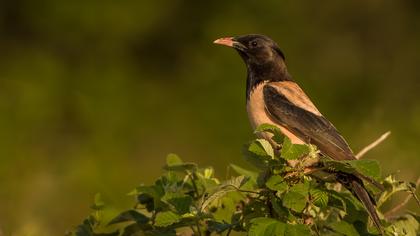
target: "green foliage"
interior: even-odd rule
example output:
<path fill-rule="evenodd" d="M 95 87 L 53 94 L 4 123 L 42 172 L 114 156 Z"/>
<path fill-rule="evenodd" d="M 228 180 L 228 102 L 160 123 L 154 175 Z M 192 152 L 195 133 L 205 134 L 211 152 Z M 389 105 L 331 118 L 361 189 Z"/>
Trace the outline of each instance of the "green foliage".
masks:
<path fill-rule="evenodd" d="M 215 178 L 213 168 L 201 168 L 193 163 L 185 163 L 175 154 L 168 155 L 165 167 L 166 172 L 150 186 L 141 185 L 129 193 L 138 199 L 135 207 L 121 213 L 107 223 L 101 216 L 105 205 L 99 195 L 95 196 L 94 211 L 84 222 L 73 231 L 72 235 L 82 236 L 93 235 L 176 235 L 181 232 L 185 235 L 228 235 L 233 231 L 251 236 L 278 235 L 296 236 L 305 235 L 346 235 L 350 236 L 367 235 L 378 235 L 377 229 L 373 228 L 365 210 L 359 201 L 348 191 L 338 186 L 334 178 L 325 178 L 314 173 L 325 172 L 324 176 L 333 176 L 337 173 L 359 174 L 369 178 L 380 179 L 380 169 L 377 161 L 367 160 L 360 160 L 339 162 L 320 157 L 314 146 L 292 144 L 288 138 L 283 138 L 277 144 L 283 148 L 278 152 L 268 141 L 261 139 L 253 140 L 244 150 L 245 157 L 254 165 L 255 172 L 233 164 L 229 165 L 239 176 L 232 176 L 223 182 Z M 377 196 L 378 209 L 386 235 L 415 235 L 419 233 L 419 216 L 410 213 L 390 220 L 384 217 L 379 208 L 394 194 L 403 191 L 414 194 L 415 186 L 397 180 L 391 175 L 382 180 L 385 190 Z M 269 132 L 280 137 L 280 132 L 274 127 L 265 125 L 258 128 L 257 132 Z M 288 164 L 291 159 L 295 164 Z"/>
<path fill-rule="evenodd" d="M 287 160 L 290 160 L 297 159 L 309 153 L 310 149 L 308 145 L 304 145 L 296 144 L 295 145 L 291 143 L 290 139 L 286 138 L 285 137 L 283 144 L 283 146 L 281 150 L 281 157 L 282 157 Z"/>
<path fill-rule="evenodd" d="M 375 160 L 362 159 L 362 160 L 339 161 L 331 160 L 325 160 L 324 163 L 326 167 L 328 167 L 347 173 L 353 173 L 357 172 L 365 176 L 371 177 L 371 178 L 375 179 L 379 179 L 381 174 L 379 163 Z"/>

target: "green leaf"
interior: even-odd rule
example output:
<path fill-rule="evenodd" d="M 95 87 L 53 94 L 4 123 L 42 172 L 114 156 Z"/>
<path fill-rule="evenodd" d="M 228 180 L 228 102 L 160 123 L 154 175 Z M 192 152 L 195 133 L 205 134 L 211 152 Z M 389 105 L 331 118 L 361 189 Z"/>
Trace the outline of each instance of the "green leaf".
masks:
<path fill-rule="evenodd" d="M 285 136 L 283 143 L 283 145 L 281 151 L 281 157 L 282 157 L 287 160 L 290 160 L 297 159 L 305 155 L 309 154 L 310 150 L 309 146 L 308 145 L 300 144 L 292 144 L 290 139 L 286 137 Z"/>
<path fill-rule="evenodd" d="M 94 199 L 94 203 L 91 207 L 92 209 L 97 210 L 101 210 L 103 209 L 105 205 L 103 199 L 102 201 L 102 197 L 100 193 L 96 193 Z"/>
<path fill-rule="evenodd" d="M 170 171 L 183 171 L 181 172 L 187 171 L 191 171 L 197 169 L 197 165 L 194 163 L 185 163 L 181 160 L 179 156 L 175 154 L 168 154 L 166 161 L 166 165 L 164 167 L 165 170 Z"/>
<path fill-rule="evenodd" d="M 355 168 L 346 161 L 338 161 L 324 158 L 322 161 L 323 164 L 326 168 L 334 170 L 352 174 L 356 172 Z"/>
<path fill-rule="evenodd" d="M 349 192 L 341 192 L 336 195 L 339 197 L 345 202 L 346 210 L 345 221 L 352 223 L 357 221 L 361 221 L 362 222 L 367 223 L 368 219 L 368 214 L 363 205 L 354 195 Z"/>
<path fill-rule="evenodd" d="M 405 182 L 401 181 L 397 181 L 393 175 L 390 175 L 385 178 L 383 182 L 385 189 L 380 196 L 377 202 L 377 207 L 379 208 L 380 207 L 395 194 L 402 191 L 412 192 L 412 189 L 410 185 Z"/>
<path fill-rule="evenodd" d="M 335 232 L 340 233 L 347 236 L 359 236 L 359 234 L 353 225 L 345 221 L 334 221 L 336 222 L 329 223 L 328 226 L 329 227 L 335 231 Z"/>
<path fill-rule="evenodd" d="M 309 186 L 309 185 L 304 183 L 300 183 L 293 186 L 289 189 L 289 191 L 284 194 L 283 199 L 283 206 L 291 209 L 297 212 L 302 212 L 305 207 L 307 203 L 308 190 Z"/>
<path fill-rule="evenodd" d="M 110 225 L 125 222 L 130 221 L 134 221 L 138 224 L 146 224 L 149 220 L 149 218 L 141 213 L 135 210 L 130 210 L 123 212 L 109 222 L 108 225 Z"/>
<path fill-rule="evenodd" d="M 288 224 L 285 231 L 285 236 L 302 236 L 311 235 L 311 233 L 310 229 L 307 225 L 299 224 L 294 225 L 290 224 Z"/>
<path fill-rule="evenodd" d="M 124 231 L 116 235 L 120 236 L 131 236 L 144 235 L 144 231 L 141 225 L 136 224 L 132 224 L 130 225 L 129 225 L 122 230 Z"/>
<path fill-rule="evenodd" d="M 202 211 L 206 209 L 212 202 L 223 197 L 227 194 L 227 193 L 232 192 L 237 190 L 233 188 L 224 188 L 220 189 L 217 189 L 219 190 L 211 194 L 205 199 L 201 205 L 201 209 Z"/>
<path fill-rule="evenodd" d="M 273 158 L 274 158 L 274 151 L 272 145 L 265 139 L 256 139 L 256 140 L 261 146 L 264 150 L 267 155 Z"/>
<path fill-rule="evenodd" d="M 299 193 L 291 191 L 290 191 L 286 193 L 283 198 L 283 206 L 284 206 L 293 210 L 297 212 L 302 212 L 306 205 L 306 197 L 303 195 Z"/>
<path fill-rule="evenodd" d="M 266 184 L 267 188 L 271 189 L 272 190 L 277 191 L 281 193 L 287 190 L 288 186 L 287 184 L 281 176 L 277 175 L 274 175 L 270 177 L 265 184 Z"/>
<path fill-rule="evenodd" d="M 172 153 L 167 155 L 166 162 L 167 166 L 172 166 L 179 165 L 183 164 L 183 162 L 178 155 L 174 154 L 173 155 Z"/>
<path fill-rule="evenodd" d="M 337 192 L 332 190 L 327 190 L 326 192 L 328 193 L 329 197 L 329 206 L 332 207 L 336 208 L 344 212 L 346 212 L 347 206 L 346 201 L 341 197 L 340 193 Z"/>
<path fill-rule="evenodd" d="M 213 178 L 214 174 L 214 169 L 210 167 L 206 168 L 205 168 L 203 172 L 203 174 L 204 178 L 209 179 Z"/>
<path fill-rule="evenodd" d="M 254 140 L 254 141 L 244 147 L 243 152 L 245 159 L 255 166 L 262 169 L 266 168 L 269 164 L 269 161 L 273 159 L 273 157 L 269 155 L 261 144 L 261 143 L 256 140 Z"/>
<path fill-rule="evenodd" d="M 263 139 L 257 139 L 252 142 L 251 143 L 248 148 L 248 151 L 258 156 L 262 157 L 266 159 L 271 159 L 272 157 L 271 152 L 272 154 L 273 150 L 270 143 L 267 140 Z"/>
<path fill-rule="evenodd" d="M 272 197 L 271 199 L 271 203 L 274 210 L 277 214 L 279 217 L 286 218 L 288 217 L 290 213 L 289 210 L 282 205 L 282 201 L 278 198 L 276 197 Z"/>
<path fill-rule="evenodd" d="M 233 186 L 237 189 L 241 188 L 250 178 L 251 177 L 245 176 L 237 176 L 239 177 L 235 177 L 227 181 L 220 186 L 221 188 L 230 187 L 228 186 Z"/>
<path fill-rule="evenodd" d="M 190 207 L 192 206 L 193 200 L 191 196 L 185 196 L 181 197 L 177 197 L 168 199 L 167 202 L 168 202 L 175 207 L 176 211 L 180 214 L 184 214 L 190 212 Z"/>
<path fill-rule="evenodd" d="M 84 220 L 83 223 L 75 228 L 71 235 L 74 236 L 90 236 L 94 235 L 93 229 L 92 226 L 94 223 L 89 220 L 90 216 L 89 218 Z"/>
<path fill-rule="evenodd" d="M 156 181 L 155 185 L 145 186 L 140 186 L 135 189 L 135 190 L 131 191 L 128 195 L 137 195 L 140 203 L 146 205 L 146 206 L 149 211 L 159 209 L 164 203 L 160 199 L 164 196 L 165 192 L 161 184 L 160 180 L 159 180 L 157 181 Z M 152 200 L 154 201 L 149 201 Z"/>
<path fill-rule="evenodd" d="M 360 173 L 366 176 L 372 177 L 374 179 L 378 180 L 381 176 L 381 172 L 379 164 L 376 160 L 360 159 L 362 160 L 356 160 L 348 161 L 352 167 L 353 167 Z"/>
<path fill-rule="evenodd" d="M 283 135 L 278 127 L 270 124 L 265 124 L 262 124 L 255 129 L 254 133 L 263 132 L 267 132 L 272 134 L 274 135 L 270 138 L 273 140 L 278 144 L 281 144 L 283 141 L 284 135 Z"/>
<path fill-rule="evenodd" d="M 280 236 L 285 235 L 286 224 L 271 218 L 259 217 L 251 220 L 251 226 L 248 233 L 249 236 Z"/>
<path fill-rule="evenodd" d="M 252 180 L 256 182 L 256 181 L 258 177 L 258 173 L 257 173 L 253 171 L 247 170 L 239 166 L 232 164 L 230 164 L 230 167 L 236 172 L 241 175 L 250 177 L 251 179 Z"/>
<path fill-rule="evenodd" d="M 410 214 L 406 214 L 406 215 L 399 217 L 391 226 L 387 227 L 386 231 L 390 232 L 394 235 L 419 235 L 420 225 L 416 218 L 414 217 Z"/>
<path fill-rule="evenodd" d="M 189 171 L 193 171 L 197 169 L 197 165 L 194 163 L 183 163 L 181 164 L 174 164 L 170 166 L 166 165 L 163 168 L 168 171 L 178 171 L 182 172 Z"/>
<path fill-rule="evenodd" d="M 155 222 L 155 226 L 161 227 L 165 227 L 171 225 L 180 221 L 181 220 L 181 216 L 171 211 L 168 211 L 164 212 L 160 212 L 156 215 Z"/>
<path fill-rule="evenodd" d="M 207 198 L 205 198 L 201 206 L 202 210 L 206 209 L 212 202 L 224 196 L 228 193 L 231 192 L 236 191 L 242 187 L 249 179 L 249 177 L 243 176 L 239 176 L 234 178 L 233 178 L 220 185 L 213 193 L 209 194 Z"/>
<path fill-rule="evenodd" d="M 254 133 L 255 131 L 255 133 L 262 132 L 269 132 L 273 134 L 281 133 L 280 129 L 276 126 L 271 124 L 265 123 L 260 125 L 255 129 Z"/>
<path fill-rule="evenodd" d="M 212 202 L 208 208 L 206 208 L 210 210 L 200 212 L 204 212 L 212 214 L 212 215 L 216 221 L 220 222 L 233 223 L 234 219 L 232 215 L 238 210 L 238 205 L 241 201 L 245 200 L 243 194 L 236 191 L 231 191 L 229 192 L 224 194 L 223 196 Z"/>
<path fill-rule="evenodd" d="M 150 212 L 154 210 L 154 198 L 152 197 L 148 194 L 139 194 L 138 196 L 137 194 L 137 199 L 138 203 L 145 206 L 147 210 L 148 211 Z"/>
<path fill-rule="evenodd" d="M 311 197 L 314 204 L 315 205 L 319 207 L 326 207 L 328 204 L 328 193 L 325 191 L 318 189 L 311 189 L 310 192 Z"/>
<path fill-rule="evenodd" d="M 300 193 L 301 195 L 308 196 L 308 193 L 310 185 L 309 181 L 306 181 L 306 179 L 303 183 L 299 183 L 294 185 L 290 188 L 290 191 L 292 191 Z"/>
<path fill-rule="evenodd" d="M 362 175 L 370 177 L 374 179 L 379 179 L 381 175 L 380 170 L 379 163 L 375 160 L 366 160 L 368 159 L 362 160 L 338 161 L 329 159 L 327 160 L 323 160 L 324 166 L 328 167 L 326 168 L 331 168 L 335 170 L 340 171 L 351 174 L 358 173 L 362 174 Z"/>

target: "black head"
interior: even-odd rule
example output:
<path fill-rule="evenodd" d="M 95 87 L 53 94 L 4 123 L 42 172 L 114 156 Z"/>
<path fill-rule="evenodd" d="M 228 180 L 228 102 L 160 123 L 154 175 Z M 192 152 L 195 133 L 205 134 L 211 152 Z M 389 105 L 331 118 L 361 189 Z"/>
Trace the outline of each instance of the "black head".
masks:
<path fill-rule="evenodd" d="M 250 34 L 251 35 L 246 35 L 234 37 L 226 37 L 215 40 L 214 43 L 228 46 L 237 50 L 247 66 L 248 73 L 247 78 L 247 98 L 249 98 L 251 90 L 264 81 L 290 81 L 292 79 L 287 70 L 285 63 L 285 57 L 276 43 L 266 36 L 262 35 Z"/>
<path fill-rule="evenodd" d="M 240 55 L 247 64 L 262 65 L 276 61 L 280 60 L 284 61 L 285 57 L 276 43 L 272 40 L 266 36 L 254 34 L 249 34 L 251 35 L 246 35 L 234 37 L 228 37 L 219 39 L 214 41 L 214 43 L 228 46 L 233 48 L 237 50 Z"/>

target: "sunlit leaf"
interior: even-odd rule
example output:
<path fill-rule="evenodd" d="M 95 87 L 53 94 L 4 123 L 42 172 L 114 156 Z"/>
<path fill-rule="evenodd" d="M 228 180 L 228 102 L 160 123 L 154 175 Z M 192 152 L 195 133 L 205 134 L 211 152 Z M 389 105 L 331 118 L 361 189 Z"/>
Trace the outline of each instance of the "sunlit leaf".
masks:
<path fill-rule="evenodd" d="M 256 172 L 245 169 L 237 165 L 231 164 L 230 163 L 230 167 L 236 172 L 241 175 L 250 177 L 251 179 L 252 180 L 256 182 L 258 176 L 258 172 L 257 174 Z"/>
<path fill-rule="evenodd" d="M 218 187 L 213 193 L 209 194 L 207 198 L 205 198 L 201 206 L 202 210 L 206 209 L 212 202 L 224 196 L 228 193 L 234 191 L 238 191 L 249 179 L 249 177 L 243 176 L 238 176 L 227 181 Z"/>
<path fill-rule="evenodd" d="M 281 144 L 283 141 L 284 135 L 283 135 L 278 127 L 270 124 L 265 124 L 267 123 L 263 124 L 262 124 L 256 128 L 254 132 L 256 133 L 263 132 L 267 132 L 272 134 L 273 136 L 270 138 L 273 140 L 278 144 Z"/>
<path fill-rule="evenodd" d="M 292 191 L 288 191 L 283 197 L 283 206 L 284 206 L 293 210 L 297 212 L 302 212 L 306 205 L 307 201 L 306 197 L 303 195 L 299 193 Z"/>
<path fill-rule="evenodd" d="M 273 158 L 274 158 L 274 152 L 273 148 L 269 142 L 265 139 L 258 139 L 256 140 L 264 150 L 267 155 Z"/>
<path fill-rule="evenodd" d="M 283 200 L 283 206 L 291 209 L 297 212 L 302 212 L 306 205 L 307 204 L 308 190 L 309 187 L 308 184 L 302 183 L 293 186 L 285 193 L 282 200 Z"/>
<path fill-rule="evenodd" d="M 308 226 L 307 225 L 299 224 L 294 225 L 290 224 L 288 224 L 286 228 L 285 234 L 283 235 L 288 236 L 296 236 L 311 235 L 311 232 Z"/>
<path fill-rule="evenodd" d="M 274 219 L 270 218 L 259 217 L 261 218 L 256 218 L 251 220 L 251 226 L 248 233 L 249 236 L 275 236 L 273 235 L 280 236 L 285 235 L 286 225 L 286 224 Z"/>
<path fill-rule="evenodd" d="M 191 196 L 184 196 L 180 197 L 176 197 L 168 199 L 167 202 L 168 202 L 175 207 L 176 211 L 180 214 L 184 214 L 190 211 L 190 208 L 193 202 L 193 200 Z"/>
<path fill-rule="evenodd" d="M 297 159 L 305 155 L 309 154 L 310 150 L 309 146 L 308 145 L 300 144 L 292 144 L 290 139 L 286 137 L 285 136 L 283 143 L 283 145 L 281 151 L 281 157 L 282 157 L 287 160 L 290 160 Z"/>
<path fill-rule="evenodd" d="M 156 215 L 155 222 L 155 226 L 162 227 L 168 226 L 178 222 L 181 220 L 181 216 L 171 211 L 167 211 L 165 212 L 160 212 Z"/>
<path fill-rule="evenodd" d="M 379 179 L 381 174 L 380 168 L 378 162 L 375 160 L 371 160 L 364 159 L 360 160 L 341 161 L 331 160 L 323 160 L 324 165 L 328 168 L 335 169 L 333 170 L 340 171 L 351 174 L 358 173 L 362 174 L 362 175 L 370 177 L 374 179 Z"/>
<path fill-rule="evenodd" d="M 270 177 L 265 184 L 266 184 L 267 188 L 271 189 L 272 190 L 277 191 L 281 193 L 287 190 L 288 186 L 287 183 L 281 176 L 277 175 L 274 175 Z"/>
<path fill-rule="evenodd" d="M 347 223 L 349 222 L 341 221 L 338 221 L 330 223 L 329 222 L 328 227 L 329 227 L 335 231 L 335 232 L 340 233 L 347 236 L 359 236 L 359 234 L 352 224 Z"/>
<path fill-rule="evenodd" d="M 181 165 L 183 162 L 178 155 L 174 154 L 173 155 L 172 153 L 167 155 L 166 162 L 167 166 Z"/>
<path fill-rule="evenodd" d="M 254 130 L 255 133 L 262 132 L 269 132 L 273 134 L 280 133 L 281 133 L 280 129 L 276 126 L 271 124 L 265 123 L 260 125 Z"/>
<path fill-rule="evenodd" d="M 105 204 L 100 193 L 96 193 L 94 199 L 94 204 L 90 207 L 95 210 L 100 210 L 104 208 Z"/>
<path fill-rule="evenodd" d="M 362 159 L 360 160 L 356 160 L 348 161 L 350 164 L 352 166 L 360 173 L 366 176 L 372 177 L 374 179 L 379 179 L 381 176 L 381 172 L 379 164 L 376 160 Z"/>
<path fill-rule="evenodd" d="M 386 231 L 390 232 L 394 235 L 419 235 L 420 231 L 420 226 L 419 222 L 413 215 L 409 214 L 405 214 L 397 219 L 395 221 L 393 224 L 387 227 Z"/>
<path fill-rule="evenodd" d="M 312 189 L 310 192 L 311 197 L 314 204 L 319 207 L 326 207 L 328 204 L 328 193 L 325 191 L 318 189 Z"/>

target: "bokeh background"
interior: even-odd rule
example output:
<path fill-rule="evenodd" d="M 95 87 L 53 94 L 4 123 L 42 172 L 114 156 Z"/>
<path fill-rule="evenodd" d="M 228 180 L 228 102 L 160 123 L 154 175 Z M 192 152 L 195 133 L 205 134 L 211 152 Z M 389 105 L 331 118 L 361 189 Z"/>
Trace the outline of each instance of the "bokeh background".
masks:
<path fill-rule="evenodd" d="M 420 2 L 415 0 L 393 1 L 366 0 L 348 1 L 257 1 L 208 1 L 186 0 L 125 1 L 97 0 L 86 1 L 24 0 L 2 0 L 0 7 L 0 235 L 61 235 L 82 221 L 89 212 L 89 206 L 95 193 L 101 192 L 107 204 L 118 210 L 132 206 L 133 200 L 125 194 L 141 183 L 150 183 L 159 176 L 167 154 L 174 151 L 185 160 L 215 167 L 218 176 L 224 178 L 227 164 L 233 162 L 246 167 L 241 155 L 241 146 L 253 137 L 245 112 L 245 66 L 233 50 L 211 44 L 218 37 L 251 33 L 266 34 L 273 38 L 285 52 L 290 72 L 312 98 L 320 109 L 341 131 L 356 152 L 388 130 L 392 131 L 391 137 L 365 156 L 381 161 L 384 174 L 397 172 L 402 180 L 413 181 L 419 176 L 420 106 Z"/>

